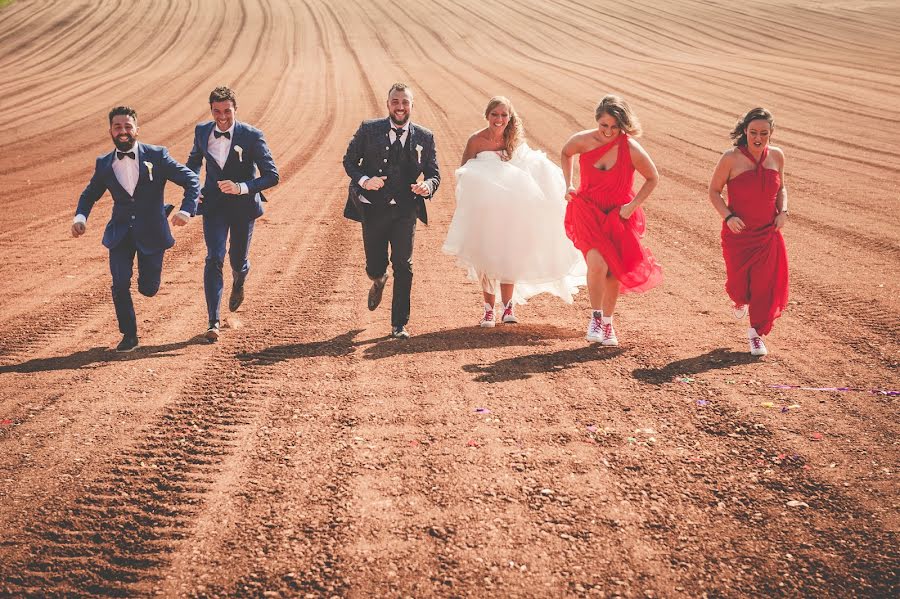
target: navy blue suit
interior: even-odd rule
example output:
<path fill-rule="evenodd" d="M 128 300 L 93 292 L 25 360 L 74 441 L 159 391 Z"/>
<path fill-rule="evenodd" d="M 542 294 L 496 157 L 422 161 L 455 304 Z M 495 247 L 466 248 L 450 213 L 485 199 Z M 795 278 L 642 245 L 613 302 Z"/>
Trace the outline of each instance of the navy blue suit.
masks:
<path fill-rule="evenodd" d="M 216 122 L 210 121 L 196 125 L 194 143 L 186 166 L 197 174 L 206 159 L 206 178 L 201 192 L 202 198 L 198 213 L 202 214 L 207 252 L 204 273 L 204 286 L 210 323 L 218 322 L 223 285 L 223 268 L 229 234 L 231 238 L 228 253 L 234 277 L 234 286 L 242 286 L 250 268 L 248 256 L 255 220 L 264 213 L 262 203 L 266 201 L 262 191 L 277 185 L 279 175 L 262 131 L 244 123 L 235 122 L 229 154 L 222 168 L 208 151 L 208 142 Z M 247 184 L 248 193 L 240 195 L 224 194 L 218 187 L 218 183 L 224 180 Z"/>
<path fill-rule="evenodd" d="M 184 188 L 185 192 L 180 209 L 192 215 L 196 212 L 199 189 L 199 180 L 196 174 L 170 157 L 167 148 L 136 142 L 134 149 L 139 170 L 139 176 L 133 195 L 129 195 L 119 182 L 112 167 L 113 161 L 117 160 L 115 151 L 97 158 L 93 176 L 79 198 L 76 213 L 88 218 L 94 205 L 108 189 L 113 200 L 112 215 L 105 229 L 102 242 L 110 251 L 110 268 L 113 282 L 112 293 L 120 330 L 125 335 L 137 335 L 136 319 L 130 292 L 132 272 L 135 255 L 138 259 L 138 285 L 140 293 L 149 297 L 155 295 L 159 288 L 164 251 L 175 244 L 164 209 L 164 188 L 167 181 L 171 181 Z"/>
<path fill-rule="evenodd" d="M 410 122 L 406 142 L 396 153 L 392 153 L 390 136 L 391 122 L 389 117 L 364 121 L 353 136 L 343 159 L 344 170 L 350 178 L 347 201 L 344 210 L 345 217 L 362 223 L 363 242 L 366 259 L 366 272 L 370 279 L 375 280 L 385 275 L 389 260 L 394 272 L 392 308 L 392 327 L 402 327 L 408 323 L 410 312 L 410 298 L 413 275 L 412 258 L 417 218 L 427 225 L 427 213 L 423 196 L 413 193 L 410 188 L 421 177 L 430 191 L 428 199 L 432 198 L 441 182 L 433 133 L 426 128 Z M 365 190 L 358 183 L 365 176 L 371 177 L 386 176 L 385 186 L 378 190 Z"/>

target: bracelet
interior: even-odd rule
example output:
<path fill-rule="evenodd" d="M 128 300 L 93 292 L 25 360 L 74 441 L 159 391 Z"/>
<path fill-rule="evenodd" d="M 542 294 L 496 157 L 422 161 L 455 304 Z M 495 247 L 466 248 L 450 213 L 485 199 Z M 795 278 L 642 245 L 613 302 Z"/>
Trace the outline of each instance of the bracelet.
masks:
<path fill-rule="evenodd" d="M 737 215 L 733 213 L 731 213 L 724 219 L 724 223 L 727 223 L 732 218 L 736 217 Z"/>

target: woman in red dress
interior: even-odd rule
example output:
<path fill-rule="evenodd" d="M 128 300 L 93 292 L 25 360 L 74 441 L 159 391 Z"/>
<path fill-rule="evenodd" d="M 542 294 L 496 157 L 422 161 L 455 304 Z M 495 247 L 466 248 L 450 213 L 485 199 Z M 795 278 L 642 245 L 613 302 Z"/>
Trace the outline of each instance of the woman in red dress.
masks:
<path fill-rule="evenodd" d="M 587 284 L 592 309 L 586 337 L 588 341 L 610 346 L 619 345 L 612 320 L 619 293 L 647 291 L 662 281 L 661 269 L 652 254 L 639 243 L 647 225 L 641 205 L 658 184 L 658 173 L 651 158 L 635 139 L 640 133 L 639 122 L 626 102 L 618 96 L 607 95 L 601 101 L 595 112 L 598 128 L 575 133 L 562 148 L 561 161 L 567 187 L 566 198 L 568 202 L 565 219 L 566 234 L 584 255 L 588 267 Z M 575 155 L 579 155 L 580 183 L 578 190 L 572 185 Z M 636 194 L 633 190 L 635 170 L 642 175 L 644 182 Z"/>
<path fill-rule="evenodd" d="M 787 194 L 783 179 L 785 157 L 782 150 L 768 144 L 775 127 L 771 113 L 763 108 L 753 108 L 739 120 L 731 134 L 735 146 L 723 154 L 713 174 L 709 188 L 709 200 L 723 219 L 721 233 L 722 247 L 726 270 L 726 290 L 733 303 L 734 316 L 740 320 L 749 313 L 750 325 L 748 332 L 750 354 L 761 357 L 768 353 L 762 337 L 769 333 L 775 319 L 780 316 L 788 302 L 788 265 L 784 240 L 781 231 L 787 219 Z M 728 189 L 728 204 L 721 195 L 726 184 Z"/>

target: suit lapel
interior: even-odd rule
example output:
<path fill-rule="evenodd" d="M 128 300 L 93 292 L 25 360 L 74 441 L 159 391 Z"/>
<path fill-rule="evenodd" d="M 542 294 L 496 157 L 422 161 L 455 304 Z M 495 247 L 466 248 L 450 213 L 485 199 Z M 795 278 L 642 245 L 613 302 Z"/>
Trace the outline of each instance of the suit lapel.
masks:
<path fill-rule="evenodd" d="M 244 128 L 240 122 L 236 121 L 234 127 L 229 152 L 222 170 L 224 171 L 225 169 L 232 160 L 236 160 L 243 161 L 243 156 L 238 157 L 235 147 L 242 147 L 242 154 L 245 147 L 244 140 Z"/>
<path fill-rule="evenodd" d="M 102 167 L 109 182 L 108 187 L 115 189 L 117 194 L 127 197 L 131 197 L 118 180 L 117 176 L 112 166 L 116 159 L 116 150 L 112 150 L 104 159 Z"/>
<path fill-rule="evenodd" d="M 210 135 L 215 124 L 213 121 L 202 126 L 201 129 L 199 143 L 200 141 L 201 150 L 205 157 L 209 160 L 211 157 L 208 152 L 208 144 Z"/>

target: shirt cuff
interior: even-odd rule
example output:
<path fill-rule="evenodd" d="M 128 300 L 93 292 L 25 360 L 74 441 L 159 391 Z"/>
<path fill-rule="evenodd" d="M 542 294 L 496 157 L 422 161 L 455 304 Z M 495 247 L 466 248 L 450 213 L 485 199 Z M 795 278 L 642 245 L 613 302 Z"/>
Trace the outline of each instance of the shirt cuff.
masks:
<path fill-rule="evenodd" d="M 76 214 L 75 218 L 74 216 L 73 224 L 85 224 L 86 222 L 86 216 L 82 214 Z"/>
<path fill-rule="evenodd" d="M 363 187 L 365 183 L 371 177 L 367 176 L 363 176 L 358 182 L 359 187 Z"/>
<path fill-rule="evenodd" d="M 191 216 L 191 214 L 184 210 L 179 210 L 178 214 L 182 215 L 185 218 L 190 218 Z"/>
<path fill-rule="evenodd" d="M 248 195 L 249 193 L 249 189 L 247 184 L 245 183 L 239 183 L 240 193 L 242 195 Z"/>

